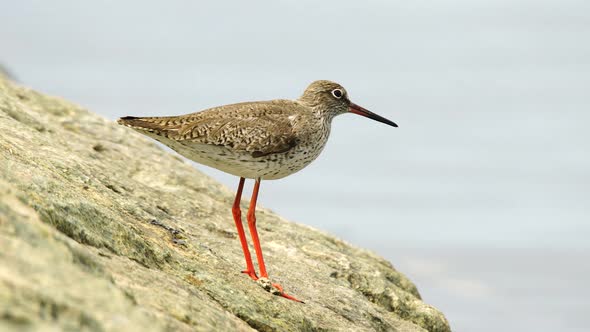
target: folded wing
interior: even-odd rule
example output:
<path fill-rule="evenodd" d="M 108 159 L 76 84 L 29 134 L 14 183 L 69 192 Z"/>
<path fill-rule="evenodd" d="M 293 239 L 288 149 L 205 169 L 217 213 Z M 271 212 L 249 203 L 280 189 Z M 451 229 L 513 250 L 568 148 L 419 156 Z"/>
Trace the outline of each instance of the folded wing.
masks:
<path fill-rule="evenodd" d="M 191 142 L 212 145 L 223 146 L 238 151 L 248 152 L 254 157 L 261 157 L 271 154 L 287 152 L 298 144 L 298 140 L 293 128 L 292 120 L 296 115 L 298 105 L 294 105 L 294 102 L 286 100 L 275 100 L 275 101 L 233 104 L 209 109 L 204 111 L 177 117 L 125 117 L 118 120 L 119 123 L 140 131 L 146 131 L 152 134 L 165 137 L 183 144 Z"/>

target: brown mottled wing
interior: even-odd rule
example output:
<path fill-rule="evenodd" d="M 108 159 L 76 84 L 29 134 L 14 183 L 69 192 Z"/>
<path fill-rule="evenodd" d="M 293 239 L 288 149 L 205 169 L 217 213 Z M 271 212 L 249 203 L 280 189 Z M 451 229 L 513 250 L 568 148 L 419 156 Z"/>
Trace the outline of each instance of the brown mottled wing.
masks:
<path fill-rule="evenodd" d="M 141 129 L 180 142 L 178 143 L 193 142 L 222 146 L 239 151 L 247 151 L 254 157 L 262 157 L 270 154 L 286 152 L 295 146 L 298 141 L 289 116 L 297 114 L 300 105 L 292 101 L 286 100 L 276 100 L 272 101 L 242 103 L 217 107 L 199 112 L 178 117 L 122 118 L 127 125 L 136 129 Z"/>

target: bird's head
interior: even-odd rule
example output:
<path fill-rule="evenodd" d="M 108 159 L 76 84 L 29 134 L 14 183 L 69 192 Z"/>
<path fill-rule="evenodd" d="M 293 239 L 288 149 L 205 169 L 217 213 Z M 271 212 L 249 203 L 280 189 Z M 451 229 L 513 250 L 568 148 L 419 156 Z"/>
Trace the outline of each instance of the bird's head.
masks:
<path fill-rule="evenodd" d="M 397 127 L 395 123 L 374 113 L 373 113 L 362 107 L 351 102 L 347 92 L 340 84 L 326 80 L 319 80 L 311 83 L 306 89 L 303 94 L 299 99 L 299 101 L 309 107 L 318 109 L 322 112 L 326 112 L 328 117 L 332 118 L 337 115 L 347 113 L 353 113 L 364 116 L 369 118 L 392 126 Z"/>

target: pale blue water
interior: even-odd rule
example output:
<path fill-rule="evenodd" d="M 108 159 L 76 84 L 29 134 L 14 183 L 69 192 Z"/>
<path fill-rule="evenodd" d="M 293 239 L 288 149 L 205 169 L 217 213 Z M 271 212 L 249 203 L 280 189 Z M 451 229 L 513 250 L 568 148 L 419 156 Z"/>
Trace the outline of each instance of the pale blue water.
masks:
<path fill-rule="evenodd" d="M 590 325 L 590 160 L 590 3 L 586 1 L 475 1 L 403 2 L 290 1 L 201 5 L 186 1 L 171 1 L 158 6 L 139 1 L 104 1 L 102 5 L 65 1 L 9 1 L 0 5 L 0 61 L 29 86 L 73 100 L 111 119 L 124 115 L 166 115 L 187 113 L 215 105 L 255 99 L 294 98 L 314 79 L 331 79 L 344 84 L 355 102 L 400 124 L 396 129 L 349 114 L 334 120 L 331 140 L 321 157 L 304 171 L 283 180 L 263 182 L 260 202 L 290 219 L 329 231 L 357 245 L 374 249 L 415 280 L 425 300 L 444 311 L 455 331 L 586 331 Z M 233 189 L 238 179 L 198 166 Z"/>

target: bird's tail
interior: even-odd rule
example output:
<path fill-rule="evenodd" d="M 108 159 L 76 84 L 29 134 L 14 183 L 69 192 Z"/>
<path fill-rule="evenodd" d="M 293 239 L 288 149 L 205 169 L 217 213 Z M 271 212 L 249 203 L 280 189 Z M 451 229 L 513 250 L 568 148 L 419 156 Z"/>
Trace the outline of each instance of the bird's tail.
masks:
<path fill-rule="evenodd" d="M 174 120 L 177 117 L 139 117 L 127 116 L 118 119 L 117 123 L 131 128 L 138 131 L 143 132 L 147 132 L 166 137 L 172 136 L 177 133 L 179 128 L 180 128 L 181 124 Z"/>

